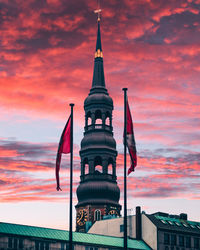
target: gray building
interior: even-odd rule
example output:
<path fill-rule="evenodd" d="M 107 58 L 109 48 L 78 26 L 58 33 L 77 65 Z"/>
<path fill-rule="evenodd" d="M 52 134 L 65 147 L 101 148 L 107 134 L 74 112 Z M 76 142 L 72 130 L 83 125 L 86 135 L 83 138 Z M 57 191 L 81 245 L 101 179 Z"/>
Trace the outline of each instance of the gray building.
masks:
<path fill-rule="evenodd" d="M 200 249 L 200 222 L 196 222 L 188 220 L 187 215 L 188 214 L 172 215 L 165 213 L 159 212 L 151 214 L 147 214 L 144 212 L 140 213 L 140 207 L 136 207 L 136 215 L 128 216 L 128 238 L 135 238 L 138 240 L 143 240 L 147 244 L 154 250 L 185 250 Z M 95 222 L 95 223 L 90 229 L 87 233 L 94 233 L 103 235 L 107 235 L 119 237 L 123 237 L 123 218 L 114 218 Z"/>

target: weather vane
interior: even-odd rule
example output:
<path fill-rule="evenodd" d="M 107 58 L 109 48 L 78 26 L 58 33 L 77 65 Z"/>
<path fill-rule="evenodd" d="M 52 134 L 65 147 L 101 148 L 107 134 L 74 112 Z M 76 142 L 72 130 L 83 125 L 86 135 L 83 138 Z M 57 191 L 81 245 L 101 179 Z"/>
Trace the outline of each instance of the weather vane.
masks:
<path fill-rule="evenodd" d="M 94 13 L 98 13 L 98 19 L 96 20 L 100 21 L 100 14 L 102 10 L 100 8 L 100 0 L 98 0 L 98 9 L 94 11 Z"/>

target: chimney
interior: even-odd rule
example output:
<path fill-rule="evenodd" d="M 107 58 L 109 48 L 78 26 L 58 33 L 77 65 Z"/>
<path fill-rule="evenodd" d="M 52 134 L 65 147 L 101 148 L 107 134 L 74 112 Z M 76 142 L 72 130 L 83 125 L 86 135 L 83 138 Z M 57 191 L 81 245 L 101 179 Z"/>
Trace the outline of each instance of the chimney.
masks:
<path fill-rule="evenodd" d="M 187 220 L 187 214 L 183 213 L 180 214 L 180 219 L 185 220 Z"/>
<path fill-rule="evenodd" d="M 137 240 L 141 240 L 142 229 L 141 220 L 141 210 L 140 206 L 137 206 L 136 209 L 136 238 Z"/>

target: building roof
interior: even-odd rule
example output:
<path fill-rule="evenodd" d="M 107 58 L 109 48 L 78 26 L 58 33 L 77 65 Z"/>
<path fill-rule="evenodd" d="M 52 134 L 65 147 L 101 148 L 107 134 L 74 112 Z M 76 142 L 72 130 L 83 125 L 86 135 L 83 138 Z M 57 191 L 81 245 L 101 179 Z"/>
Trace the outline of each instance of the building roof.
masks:
<path fill-rule="evenodd" d="M 23 236 L 23 237 L 38 238 L 45 240 L 64 241 L 68 241 L 69 237 L 69 232 L 65 230 L 62 230 L 46 228 L 31 226 L 15 224 L 7 223 L 0 222 L 0 234 Z M 101 246 L 115 247 L 119 247 L 123 248 L 123 238 L 117 237 L 107 236 L 92 234 L 73 232 L 73 241 L 76 243 L 84 244 L 89 245 L 91 244 Z M 142 241 L 140 241 L 132 239 L 128 239 L 128 246 L 130 249 L 147 250 L 151 249 Z"/>
<path fill-rule="evenodd" d="M 192 233 L 200 235 L 200 222 L 188 221 L 190 220 L 185 219 L 181 219 L 180 216 L 176 215 L 172 215 L 161 213 L 158 212 L 158 213 L 147 215 L 150 220 L 160 229 L 169 230 L 192 234 Z"/>

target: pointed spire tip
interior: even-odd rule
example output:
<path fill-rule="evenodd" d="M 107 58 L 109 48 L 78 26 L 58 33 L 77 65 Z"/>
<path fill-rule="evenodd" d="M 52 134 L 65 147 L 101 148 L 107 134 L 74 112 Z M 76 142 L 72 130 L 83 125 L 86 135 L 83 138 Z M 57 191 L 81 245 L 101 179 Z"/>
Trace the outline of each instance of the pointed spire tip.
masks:
<path fill-rule="evenodd" d="M 102 48 L 101 41 L 100 26 L 100 17 L 98 17 L 97 24 L 98 22 L 97 36 L 96 49 L 95 54 L 95 58 L 99 57 L 102 58 L 103 58 Z"/>

